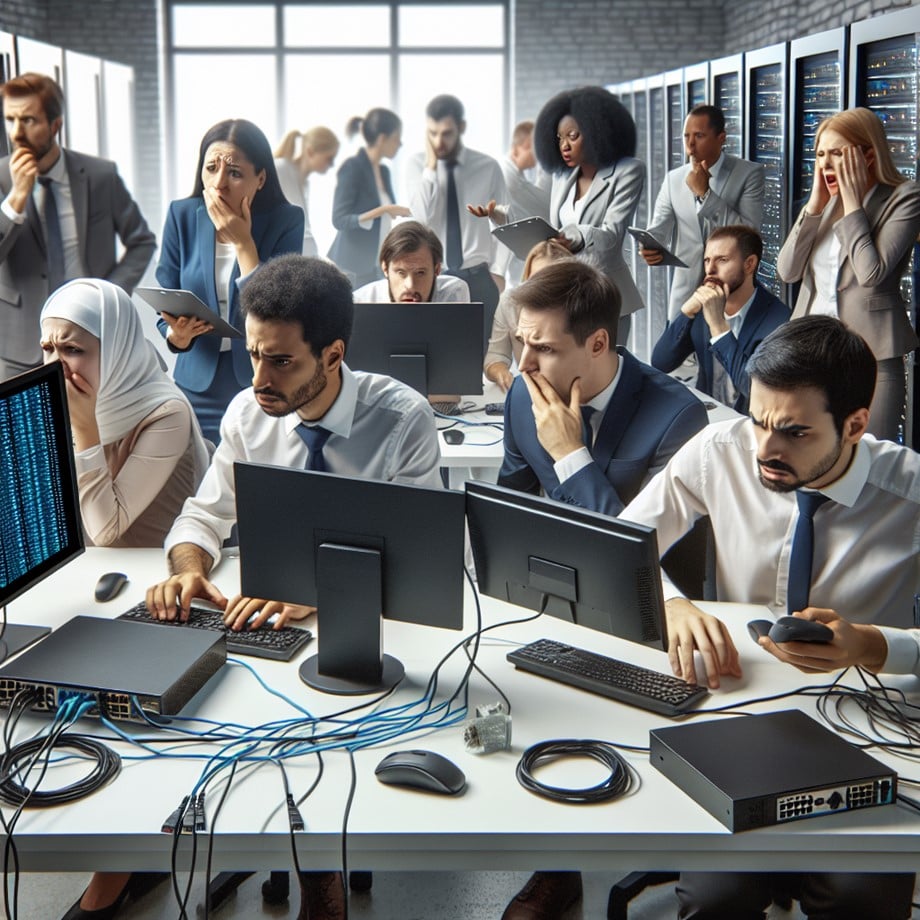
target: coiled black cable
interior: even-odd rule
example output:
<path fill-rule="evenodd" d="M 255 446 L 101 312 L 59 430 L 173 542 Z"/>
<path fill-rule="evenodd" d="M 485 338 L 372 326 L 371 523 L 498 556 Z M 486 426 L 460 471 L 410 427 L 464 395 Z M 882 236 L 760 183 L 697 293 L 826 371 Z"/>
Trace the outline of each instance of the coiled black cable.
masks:
<path fill-rule="evenodd" d="M 535 743 L 523 753 L 516 770 L 517 779 L 524 788 L 533 793 L 554 801 L 576 804 L 594 803 L 620 797 L 628 793 L 638 782 L 638 774 L 609 743 L 598 740 L 560 739 Z M 535 778 L 534 770 L 547 762 L 565 756 L 588 757 L 601 763 L 611 771 L 609 777 L 600 784 L 582 789 L 566 788 L 544 784 Z"/>

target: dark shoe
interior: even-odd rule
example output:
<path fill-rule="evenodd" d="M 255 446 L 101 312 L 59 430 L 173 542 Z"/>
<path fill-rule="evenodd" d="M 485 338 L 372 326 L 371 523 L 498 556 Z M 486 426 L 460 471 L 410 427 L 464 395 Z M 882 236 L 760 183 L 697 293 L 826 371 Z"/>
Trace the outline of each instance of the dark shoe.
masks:
<path fill-rule="evenodd" d="M 558 920 L 574 904 L 582 897 L 582 878 L 580 872 L 558 872 L 537 872 L 533 874 L 524 887 L 507 906 L 502 916 L 502 920 Z"/>
<path fill-rule="evenodd" d="M 83 910 L 80 905 L 83 895 L 79 898 L 61 920 L 113 920 L 117 915 L 119 911 L 127 899 L 137 900 L 143 896 L 169 877 L 169 873 L 155 872 L 134 872 L 113 903 L 105 907 L 94 910 Z"/>
<path fill-rule="evenodd" d="M 345 892 L 341 872 L 302 872 L 300 876 L 301 894 L 301 904 L 298 920 L 345 920 Z"/>

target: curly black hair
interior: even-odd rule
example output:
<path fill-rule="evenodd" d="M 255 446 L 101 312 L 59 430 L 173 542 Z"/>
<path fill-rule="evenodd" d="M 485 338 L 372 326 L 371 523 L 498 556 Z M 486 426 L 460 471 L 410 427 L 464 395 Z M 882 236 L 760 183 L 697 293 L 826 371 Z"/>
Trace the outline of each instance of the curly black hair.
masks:
<path fill-rule="evenodd" d="M 534 130 L 534 148 L 539 163 L 547 172 L 562 173 L 568 169 L 561 156 L 557 136 L 558 124 L 568 114 L 577 122 L 583 139 L 583 156 L 586 162 L 599 167 L 612 165 L 623 157 L 636 155 L 636 129 L 632 116 L 615 96 L 600 86 L 589 86 L 561 92 L 549 100 L 543 107 L 537 117 Z"/>

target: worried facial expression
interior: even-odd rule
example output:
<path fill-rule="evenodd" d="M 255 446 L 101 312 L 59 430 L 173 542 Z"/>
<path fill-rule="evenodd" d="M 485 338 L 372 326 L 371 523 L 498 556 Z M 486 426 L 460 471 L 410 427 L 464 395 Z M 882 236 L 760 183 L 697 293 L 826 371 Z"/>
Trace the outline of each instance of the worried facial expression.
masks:
<path fill-rule="evenodd" d="M 389 295 L 391 302 L 432 302 L 436 278 L 440 271 L 440 264 L 434 262 L 431 251 L 426 245 L 417 250 L 403 255 L 382 266 L 389 288 Z"/>
<path fill-rule="evenodd" d="M 727 284 L 731 293 L 739 289 L 744 283 L 748 274 L 752 273 L 756 260 L 755 256 L 750 256 L 750 268 L 747 261 L 743 258 L 737 241 L 731 237 L 723 236 L 707 241 L 704 260 L 705 281 Z"/>
<path fill-rule="evenodd" d="M 68 320 L 55 317 L 47 317 L 41 324 L 41 344 L 44 364 L 60 361 L 63 367 L 65 379 L 70 380 L 75 373 L 86 381 L 93 391 L 98 391 L 100 379 L 100 342 L 98 338 L 80 326 Z"/>
<path fill-rule="evenodd" d="M 242 202 L 245 197 L 251 206 L 258 191 L 265 184 L 266 174 L 264 169 L 257 172 L 252 164 L 240 148 L 229 142 L 215 142 L 209 146 L 205 154 L 202 167 L 201 177 L 204 188 L 214 190 L 235 215 L 242 215 Z"/>
<path fill-rule="evenodd" d="M 461 136 L 465 125 L 457 123 L 453 117 L 449 116 L 439 120 L 428 118 L 426 124 L 426 129 L 428 140 L 438 160 L 450 160 L 455 157 L 459 149 Z"/>
<path fill-rule="evenodd" d="M 582 133 L 577 121 L 570 115 L 565 115 L 559 122 L 557 128 L 557 141 L 559 145 L 560 155 L 567 167 L 572 168 L 580 166 L 584 163 L 584 143 Z"/>
<path fill-rule="evenodd" d="M 37 94 L 18 98 L 12 97 L 2 100 L 7 132 L 14 149 L 23 148 L 31 150 L 36 160 L 40 161 L 55 149 L 57 144 L 56 138 L 61 126 L 61 118 L 49 123 L 41 99 Z"/>
<path fill-rule="evenodd" d="M 692 115 L 687 117 L 684 127 L 684 146 L 688 158 L 693 158 L 698 161 L 705 161 L 710 168 L 720 157 L 726 138 L 725 132 L 717 133 L 711 125 L 708 115 Z"/>

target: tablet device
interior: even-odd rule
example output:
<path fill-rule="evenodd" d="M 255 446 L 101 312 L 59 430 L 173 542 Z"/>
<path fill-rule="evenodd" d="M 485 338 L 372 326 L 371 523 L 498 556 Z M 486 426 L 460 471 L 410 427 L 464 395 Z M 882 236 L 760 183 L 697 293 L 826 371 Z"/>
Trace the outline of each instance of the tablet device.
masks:
<path fill-rule="evenodd" d="M 165 312 L 177 316 L 191 316 L 209 323 L 213 325 L 213 330 L 207 334 L 230 338 L 245 338 L 244 333 L 221 318 L 192 292 L 183 290 L 137 287 L 135 293 L 159 313 Z"/>
<path fill-rule="evenodd" d="M 642 248 L 660 250 L 663 256 L 663 260 L 658 265 L 666 266 L 687 267 L 685 263 L 670 251 L 651 234 L 646 230 L 635 227 L 628 227 L 627 230 L 640 244 Z"/>
<path fill-rule="evenodd" d="M 528 254 L 534 245 L 558 236 L 559 232 L 541 217 L 530 217 L 494 228 L 492 232 L 496 239 L 505 245 L 521 260 L 526 260 Z"/>

